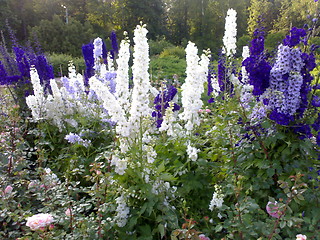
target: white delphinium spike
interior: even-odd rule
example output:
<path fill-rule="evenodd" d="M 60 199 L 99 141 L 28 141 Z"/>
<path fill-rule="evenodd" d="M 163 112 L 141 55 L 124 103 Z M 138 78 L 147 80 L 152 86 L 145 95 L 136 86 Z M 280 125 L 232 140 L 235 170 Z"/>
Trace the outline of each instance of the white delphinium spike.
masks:
<path fill-rule="evenodd" d="M 63 127 L 63 115 L 67 115 L 72 113 L 71 109 L 66 108 L 63 98 L 59 88 L 55 80 L 51 78 L 50 83 L 51 88 L 52 92 L 52 95 L 48 95 L 46 105 L 47 112 L 46 113 L 46 117 L 51 120 L 55 125 L 59 127 L 60 131 Z"/>
<path fill-rule="evenodd" d="M 224 47 L 223 50 L 226 54 L 228 57 L 234 55 L 236 52 L 236 44 L 237 26 L 237 22 L 236 24 L 237 16 L 236 18 L 237 12 L 233 9 L 232 8 L 227 11 L 227 13 L 225 25 L 225 31 L 223 39 L 223 43 Z"/>
<path fill-rule="evenodd" d="M 200 150 L 196 148 L 191 146 L 190 143 L 187 146 L 187 152 L 189 159 L 193 160 L 191 161 L 196 161 L 198 157 L 198 152 L 200 152 Z"/>
<path fill-rule="evenodd" d="M 242 66 L 241 70 L 242 76 L 242 81 L 245 85 L 246 84 L 248 83 L 248 79 L 249 77 L 247 72 L 245 68 L 245 66 Z M 250 55 L 249 48 L 248 46 L 243 46 L 242 59 L 242 61 L 246 60 Z"/>
<path fill-rule="evenodd" d="M 110 53 L 108 53 L 107 56 L 108 70 L 109 71 L 114 72 L 115 71 L 114 67 L 114 63 L 113 60 L 114 62 L 113 58 L 112 58 Z"/>
<path fill-rule="evenodd" d="M 200 120 L 199 116 L 198 111 L 202 107 L 203 103 L 201 99 L 201 96 L 204 90 L 204 82 L 206 82 L 206 78 L 208 71 L 209 57 L 203 54 L 201 58 L 201 62 L 197 54 L 198 50 L 194 43 L 189 42 L 186 49 L 186 55 L 187 67 L 186 72 L 187 76 L 185 82 L 181 87 L 182 91 L 182 103 L 183 111 L 180 115 L 180 118 L 185 121 L 186 121 L 185 128 L 188 132 L 194 129 L 194 125 L 200 125 Z"/>
<path fill-rule="evenodd" d="M 126 202 L 127 196 L 126 198 L 124 194 L 123 193 L 120 197 L 116 198 L 117 208 L 116 210 L 117 214 L 115 217 L 115 221 L 116 223 L 119 227 L 123 227 L 126 225 L 130 210 L 131 209 L 127 206 Z"/>
<path fill-rule="evenodd" d="M 148 70 L 149 66 L 149 48 L 146 35 L 148 31 L 144 26 L 138 25 L 134 32 L 134 43 L 133 64 L 132 68 L 133 80 L 132 99 L 130 113 L 130 117 L 129 121 L 133 132 L 138 132 L 140 127 L 140 120 L 145 117 L 149 117 L 151 114 L 151 109 L 149 106 L 149 94 L 151 86 L 149 76 Z"/>
<path fill-rule="evenodd" d="M 46 109 L 45 108 L 46 99 L 44 95 L 44 90 L 40 83 L 40 79 L 36 69 L 33 67 L 31 67 L 30 70 L 31 82 L 33 86 L 34 95 L 30 95 L 26 98 L 26 102 L 28 106 L 31 110 L 33 119 L 35 120 L 39 120 L 45 116 Z"/>
<path fill-rule="evenodd" d="M 173 112 L 174 104 L 173 102 L 169 102 L 169 107 L 165 110 L 165 114 L 163 118 L 163 121 L 160 128 L 159 129 L 160 132 L 166 131 L 167 135 L 170 136 L 176 137 L 179 136 L 180 132 L 181 132 L 182 128 L 177 122 L 177 115 Z"/>
<path fill-rule="evenodd" d="M 90 77 L 89 82 L 90 87 L 97 95 L 103 102 L 103 106 L 108 112 L 111 118 L 111 120 L 117 123 L 116 128 L 116 133 L 123 137 L 125 137 L 129 136 L 129 130 L 127 126 L 127 122 L 125 117 L 125 113 L 116 98 L 109 90 L 108 86 L 104 84 L 99 80 L 95 77 Z"/>
<path fill-rule="evenodd" d="M 216 207 L 217 208 L 221 208 L 224 201 L 224 194 L 222 194 L 222 191 L 221 186 L 217 185 L 213 186 L 215 187 L 215 192 L 213 194 L 212 200 L 210 202 L 209 206 L 209 210 L 214 211 L 212 210 Z"/>
<path fill-rule="evenodd" d="M 93 51 L 94 63 L 94 68 L 97 74 L 100 75 L 101 61 L 100 63 L 102 56 L 102 49 L 103 43 L 101 38 L 97 37 L 94 41 L 93 43 L 94 47 Z"/>
<path fill-rule="evenodd" d="M 128 39 L 123 39 L 120 44 L 120 48 L 117 61 L 117 67 L 118 65 L 116 80 L 116 89 L 115 94 L 120 104 L 127 113 L 129 106 L 129 71 L 130 47 L 130 43 Z"/>

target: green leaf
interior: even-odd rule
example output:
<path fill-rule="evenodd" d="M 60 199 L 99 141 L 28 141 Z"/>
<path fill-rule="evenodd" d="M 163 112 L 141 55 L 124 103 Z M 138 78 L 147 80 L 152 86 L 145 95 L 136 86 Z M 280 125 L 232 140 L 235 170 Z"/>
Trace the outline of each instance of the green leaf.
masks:
<path fill-rule="evenodd" d="M 276 169 L 271 168 L 267 169 L 267 174 L 270 178 L 271 177 L 275 174 L 275 170 Z"/>
<path fill-rule="evenodd" d="M 285 227 L 286 225 L 286 221 L 281 221 L 280 223 L 280 227 L 281 229 Z"/>
<path fill-rule="evenodd" d="M 163 224 L 159 224 L 158 226 L 158 230 L 161 236 L 161 240 L 164 236 L 165 234 L 165 229 Z"/>

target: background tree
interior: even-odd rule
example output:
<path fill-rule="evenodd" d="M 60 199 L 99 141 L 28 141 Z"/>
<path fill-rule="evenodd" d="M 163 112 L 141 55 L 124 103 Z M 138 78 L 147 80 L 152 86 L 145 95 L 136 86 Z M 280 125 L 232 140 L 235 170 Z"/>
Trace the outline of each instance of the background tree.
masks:
<path fill-rule="evenodd" d="M 87 23 L 83 24 L 79 21 L 71 18 L 67 25 L 59 16 L 55 15 L 52 20 L 42 20 L 39 25 L 32 28 L 32 32 L 38 36 L 41 43 L 45 52 L 52 52 L 69 54 L 75 56 L 81 56 L 81 50 L 82 44 L 89 42 L 95 37 L 98 36 L 93 32 L 93 28 L 90 23 L 86 22 Z"/>

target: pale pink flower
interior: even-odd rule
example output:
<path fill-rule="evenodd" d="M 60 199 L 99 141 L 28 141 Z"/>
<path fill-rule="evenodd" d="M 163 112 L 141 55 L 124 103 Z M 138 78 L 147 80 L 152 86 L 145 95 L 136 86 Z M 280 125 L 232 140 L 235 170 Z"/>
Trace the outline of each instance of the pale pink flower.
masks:
<path fill-rule="evenodd" d="M 209 109 L 205 109 L 206 112 L 209 113 L 212 111 Z"/>
<path fill-rule="evenodd" d="M 280 210 L 279 212 L 279 209 L 277 201 L 273 202 L 275 203 L 271 202 L 268 202 L 267 207 L 266 205 L 266 210 L 270 216 L 274 217 L 275 218 L 280 218 L 281 212 Z"/>
<path fill-rule="evenodd" d="M 297 235 L 296 236 L 296 240 L 306 240 L 307 238 L 307 236 L 305 235 L 299 234 Z"/>
<path fill-rule="evenodd" d="M 199 237 L 200 240 L 210 240 L 210 238 L 205 236 L 204 234 L 200 234 Z"/>
<path fill-rule="evenodd" d="M 13 187 L 9 185 L 9 186 L 6 187 L 4 191 L 4 193 L 8 195 L 12 193 Z"/>
<path fill-rule="evenodd" d="M 66 216 L 70 217 L 72 213 L 72 211 L 69 207 L 68 210 L 67 208 L 65 212 Z"/>
<path fill-rule="evenodd" d="M 30 227 L 31 230 L 36 230 L 40 229 L 40 230 L 45 228 L 51 224 L 54 220 L 52 215 L 50 214 L 48 214 L 40 213 L 27 218 L 27 221 L 26 226 Z"/>

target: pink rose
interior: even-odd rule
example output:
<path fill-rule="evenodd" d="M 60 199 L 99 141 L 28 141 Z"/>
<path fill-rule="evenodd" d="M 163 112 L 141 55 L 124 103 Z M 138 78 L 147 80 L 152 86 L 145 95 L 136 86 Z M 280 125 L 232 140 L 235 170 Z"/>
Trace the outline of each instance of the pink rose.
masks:
<path fill-rule="evenodd" d="M 266 210 L 270 216 L 274 217 L 275 218 L 280 218 L 281 212 L 282 211 L 279 211 L 278 203 L 275 201 L 274 203 L 270 202 L 269 201 L 266 207 Z"/>
<path fill-rule="evenodd" d="M 8 195 L 12 193 L 13 187 L 9 185 L 9 186 L 6 187 L 4 191 L 4 193 Z"/>
<path fill-rule="evenodd" d="M 52 215 L 50 214 L 48 214 L 40 213 L 27 218 L 27 221 L 26 226 L 30 227 L 31 230 L 36 230 L 40 229 L 41 230 L 45 229 L 45 227 L 49 226 L 54 220 Z"/>
<path fill-rule="evenodd" d="M 204 234 L 200 234 L 199 237 L 200 240 L 210 240 L 210 238 L 205 236 Z"/>
<path fill-rule="evenodd" d="M 66 216 L 70 217 L 72 213 L 72 211 L 69 207 L 68 210 L 67 208 L 65 212 Z"/>
<path fill-rule="evenodd" d="M 307 238 L 307 236 L 305 235 L 299 234 L 297 235 L 296 236 L 296 240 L 306 240 Z"/>

